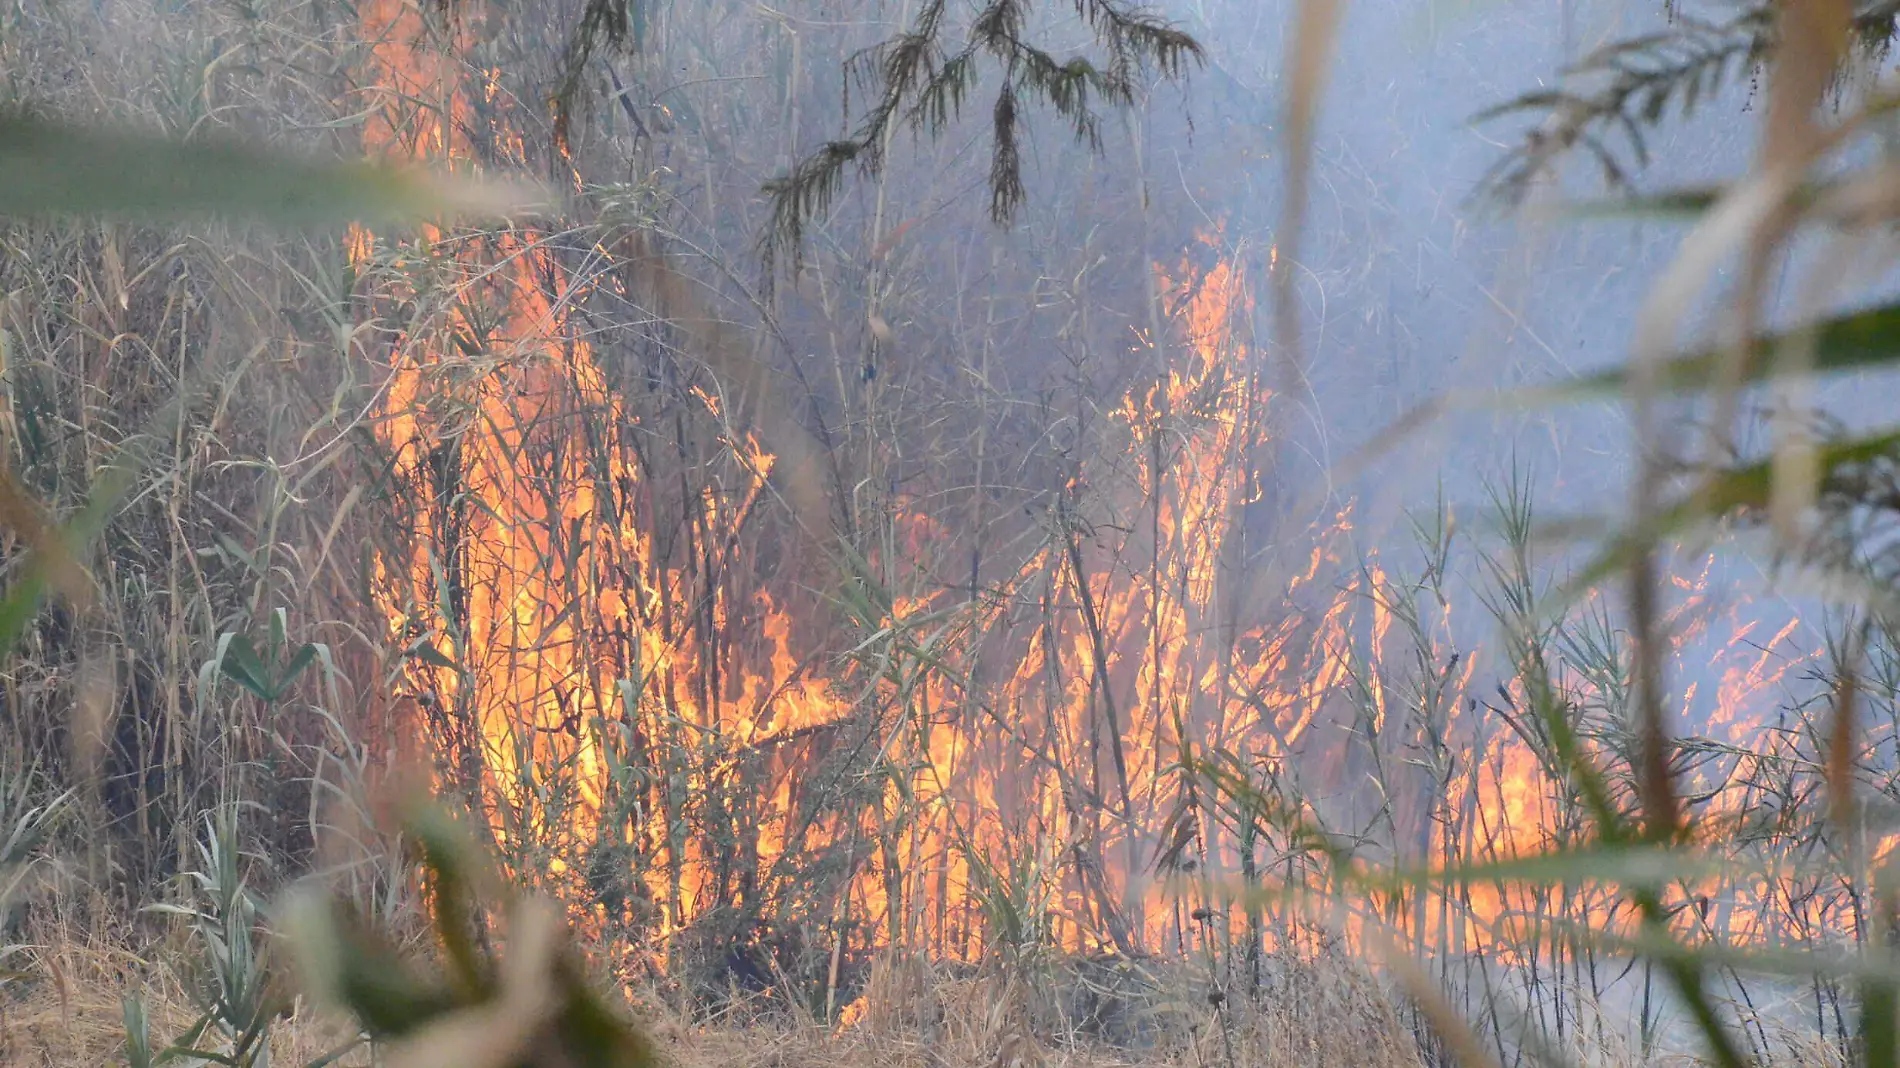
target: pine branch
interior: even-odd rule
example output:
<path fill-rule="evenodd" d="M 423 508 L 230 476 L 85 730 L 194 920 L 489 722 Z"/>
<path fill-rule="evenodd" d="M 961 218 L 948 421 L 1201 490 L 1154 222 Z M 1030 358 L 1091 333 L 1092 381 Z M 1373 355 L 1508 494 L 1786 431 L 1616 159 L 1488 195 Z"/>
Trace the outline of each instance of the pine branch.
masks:
<path fill-rule="evenodd" d="M 1016 136 L 1017 112 L 1015 87 L 1006 80 L 999 94 L 993 114 L 994 144 L 990 177 L 992 220 L 999 225 L 1007 223 L 1026 196 L 1021 176 L 1020 156 Z"/>
<path fill-rule="evenodd" d="M 1667 30 L 1615 42 L 1595 51 L 1565 72 L 1565 83 L 1589 88 L 1562 88 L 1526 94 L 1477 115 L 1477 121 L 1540 113 L 1544 118 L 1487 174 L 1481 188 L 1510 203 L 1520 200 L 1535 180 L 1573 150 L 1584 150 L 1596 161 L 1607 186 L 1622 191 L 1632 184 L 1632 172 L 1649 164 L 1648 135 L 1670 117 L 1687 117 L 1744 71 L 1758 71 L 1774 55 L 1776 21 L 1774 0 L 1760 0 L 1724 22 L 1711 22 L 1677 14 Z M 1852 26 L 1862 59 L 1882 57 L 1900 28 L 1900 0 L 1858 0 Z M 1620 136 L 1625 143 L 1627 157 L 1612 144 Z"/>
<path fill-rule="evenodd" d="M 883 170 L 886 139 L 899 124 L 932 139 L 957 119 L 979 76 L 978 62 L 985 59 L 1001 72 L 1001 85 L 992 111 L 991 216 L 998 225 L 1008 225 L 1027 196 L 1021 173 L 1020 132 L 1024 102 L 1042 102 L 1067 121 L 1076 139 L 1099 153 L 1102 147 L 1097 100 L 1121 107 L 1134 103 L 1139 74 L 1150 68 L 1169 80 L 1183 80 L 1205 57 L 1198 41 L 1163 18 L 1125 0 L 1072 0 L 1074 11 L 1088 25 L 1102 55 L 1099 63 L 1081 55 L 1063 62 L 1025 37 L 1036 0 L 986 0 L 973 16 L 962 42 L 952 51 L 944 42 L 949 34 L 947 0 L 930 0 L 907 31 L 845 62 L 847 125 L 850 117 L 850 90 L 854 85 L 874 101 L 846 137 L 829 142 L 763 186 L 773 211 L 759 248 L 769 275 L 783 252 L 799 257 L 809 222 L 828 211 L 843 184 L 846 166 L 855 163 L 862 177 L 874 177 Z"/>
<path fill-rule="evenodd" d="M 644 0 L 585 0 L 581 15 L 563 51 L 560 76 L 551 98 L 554 120 L 553 133 L 556 145 L 565 150 L 568 140 L 573 103 L 581 87 L 583 76 L 589 62 L 603 47 L 624 48 L 630 44 L 637 48 L 644 33 Z"/>

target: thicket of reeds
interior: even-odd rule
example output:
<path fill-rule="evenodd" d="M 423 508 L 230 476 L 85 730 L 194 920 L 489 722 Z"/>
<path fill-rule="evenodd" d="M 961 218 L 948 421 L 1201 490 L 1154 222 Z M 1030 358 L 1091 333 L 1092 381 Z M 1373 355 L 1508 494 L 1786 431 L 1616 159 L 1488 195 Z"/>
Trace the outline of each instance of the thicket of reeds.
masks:
<path fill-rule="evenodd" d="M 450 168 L 529 174 L 564 192 L 564 208 L 483 222 L 296 229 L 235 219 L 11 218 L 0 232 L 0 518 L 8 528 L 0 856 L 5 862 L 5 1057 L 166 1063 L 639 1064 L 653 1058 L 989 1065 L 1530 1062 L 1892 1063 L 1900 1053 L 1886 828 L 1900 796 L 1900 677 L 1885 563 L 1893 435 L 1820 431 L 1788 373 L 1865 368 L 1893 352 L 1885 308 L 1771 334 L 1759 285 L 1803 223 L 1824 223 L 1875 264 L 1894 197 L 1884 155 L 1813 179 L 1826 153 L 1886 121 L 1891 91 L 1851 49 L 1892 35 L 1885 7 L 1772 6 L 1591 55 L 1570 92 L 1525 99 L 1544 123 L 1499 175 L 1514 190 L 1577 146 L 1615 164 L 1603 129 L 1637 131 L 1753 63 L 1771 63 L 1763 159 L 1731 185 L 1631 205 L 1703 216 L 1638 329 L 1632 364 L 1577 388 L 1627 396 L 1637 417 L 1635 517 L 1582 556 L 1545 546 L 1522 472 L 1500 464 L 1491 497 L 1419 514 L 1410 546 L 1356 542 L 1346 503 L 1273 482 L 1277 412 L 1297 397 L 1293 221 L 1273 257 L 1215 226 L 1193 241 L 1159 238 L 1139 152 L 1057 206 L 1017 203 L 1024 240 L 920 234 L 957 202 L 955 139 L 924 141 L 838 192 L 799 232 L 799 260 L 762 277 L 752 239 L 780 221 L 756 184 L 798 158 L 843 103 L 815 77 L 879 31 L 763 15 L 744 4 L 642 5 L 620 51 L 580 11 L 454 5 L 399 18 L 317 2 L 165 5 L 18 3 L 0 36 L 8 99 L 57 118 L 261 141 L 284 153 L 448 157 Z M 1842 580 L 1820 655 L 1758 693 L 1743 733 L 1669 722 L 1674 616 L 1657 592 L 1672 548 L 1708 527 L 1765 531 L 1777 557 Z M 1727 345 L 1676 351 L 1674 313 L 1724 256 L 1745 268 Z M 1731 438 L 1743 386 L 1781 389 L 1771 454 L 1739 454 Z M 1252 336 L 1244 272 L 1272 263 L 1278 343 Z M 1667 392 L 1704 392 L 1703 433 L 1662 434 Z M 1293 56 L 1325 56 L 1326 5 L 1303 3 Z M 1320 99 L 1320 70 L 1293 64 L 1286 107 L 1296 120 Z M 1303 124 L 1292 121 L 1287 212 L 1300 217 Z M 1077 72 L 1041 71 L 1043 92 L 1073 92 Z M 1822 317 L 1844 294 L 1816 289 L 1801 310 Z M 695 95 L 691 86 L 730 78 L 760 89 Z M 424 780 L 442 807 L 408 804 Z"/>

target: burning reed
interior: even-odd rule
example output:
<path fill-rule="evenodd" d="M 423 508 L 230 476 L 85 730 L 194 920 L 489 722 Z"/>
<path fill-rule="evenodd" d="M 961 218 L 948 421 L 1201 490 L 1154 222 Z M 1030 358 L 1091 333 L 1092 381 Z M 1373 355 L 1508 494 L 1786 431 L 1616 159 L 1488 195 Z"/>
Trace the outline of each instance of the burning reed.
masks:
<path fill-rule="evenodd" d="M 934 297 L 936 260 L 1010 279 L 1001 255 L 924 244 L 930 211 L 896 202 L 888 166 L 815 228 L 786 286 L 757 285 L 716 220 L 758 211 L 755 181 L 814 105 L 801 28 L 734 3 L 641 18 L 637 54 L 580 51 L 600 100 L 571 95 L 559 12 L 377 1 L 343 12 L 294 3 L 168 13 L 116 0 L 89 13 L 30 3 L 3 48 L 32 100 L 75 116 L 116 101 L 173 130 L 221 124 L 405 163 L 538 173 L 572 194 L 562 212 L 502 223 L 270 237 L 238 228 L 9 221 L 4 314 L 6 474 L 60 516 L 83 514 L 95 473 L 131 450 L 151 457 L 83 561 L 97 590 L 31 617 L 4 683 L 11 736 L 0 799 L 16 931 L 24 1056 L 98 1048 L 98 986 L 145 989 L 115 1006 L 127 1060 L 325 1058 L 304 1023 L 363 1059 L 355 1031 L 288 997 L 265 896 L 306 877 L 327 885 L 392 972 L 408 951 L 451 978 L 361 1029 L 398 1059 L 456 1047 L 428 1023 L 458 1012 L 535 1057 L 584 1038 L 625 1064 L 651 1058 L 591 988 L 654 1005 L 673 1056 L 1016 1066 L 1664 1059 L 1705 1041 L 1716 1061 L 1879 1060 L 1887 931 L 1881 814 L 1900 794 L 1900 649 L 1882 611 L 1786 625 L 1737 600 L 1706 551 L 1660 560 L 1679 530 L 1643 529 L 1626 605 L 1603 593 L 1622 556 L 1560 589 L 1571 560 L 1538 556 L 1526 473 L 1509 472 L 1484 508 L 1421 512 L 1413 545 L 1375 542 L 1348 499 L 1297 512 L 1300 487 L 1279 483 L 1291 407 L 1253 329 L 1256 286 L 1296 255 L 1215 218 L 1174 232 L 1142 188 L 1060 265 L 1036 265 L 1020 303 L 997 281 Z M 458 906 L 425 835 L 376 811 L 398 769 L 414 767 L 460 809 L 508 877 L 559 908 Z M 1712 483 L 1719 518 L 1786 517 L 1788 458 Z M 1808 509 L 1847 511 L 1891 440 L 1829 453 Z M 1065 360 L 1018 368 L 1039 315 L 1057 315 Z M 1031 66 L 1043 93 L 1080 93 L 1100 71 Z M 693 106 L 657 78 L 750 86 Z M 1092 5 L 1097 36 L 1131 32 L 1107 2 Z M 1637 522 L 1665 514 L 1654 470 Z"/>

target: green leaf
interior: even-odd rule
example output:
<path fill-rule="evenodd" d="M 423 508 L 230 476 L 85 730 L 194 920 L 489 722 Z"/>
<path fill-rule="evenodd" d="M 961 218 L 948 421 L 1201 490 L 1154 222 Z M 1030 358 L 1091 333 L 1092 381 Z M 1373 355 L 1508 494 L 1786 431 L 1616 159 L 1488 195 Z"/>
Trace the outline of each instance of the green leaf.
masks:
<path fill-rule="evenodd" d="M 1706 479 L 1697 491 L 1688 492 L 1647 520 L 1629 527 L 1567 584 L 1552 601 L 1555 606 L 1567 605 L 1617 572 L 1627 567 L 1645 547 L 1685 530 L 1703 520 L 1767 508 L 1771 491 L 1773 458 L 1720 471 Z M 1819 447 L 1816 461 L 1823 483 L 1840 468 L 1886 456 L 1900 449 L 1900 428 Z"/>
<path fill-rule="evenodd" d="M 103 531 L 118 504 L 133 484 L 133 476 L 144 460 L 136 450 L 128 450 L 129 457 L 122 457 L 98 479 L 85 505 L 56 534 L 58 552 L 69 560 L 81 558 Z M 49 584 L 49 568 L 60 563 L 35 552 L 26 564 L 19 578 L 0 602 L 0 660 L 9 655 L 37 614 Z"/>
<path fill-rule="evenodd" d="M 1779 374 L 1777 354 L 1791 343 L 1813 343 L 1812 371 L 1820 373 L 1840 372 L 1876 366 L 1900 360 L 1900 302 L 1827 319 L 1792 331 L 1764 333 L 1753 339 L 1744 354 L 1738 382 L 1748 386 Z M 1494 402 L 1511 406 L 1607 399 L 1620 396 L 1628 387 L 1630 369 L 1620 366 L 1563 383 L 1507 392 Z M 1704 349 L 1667 360 L 1657 370 L 1658 387 L 1674 394 L 1713 388 L 1734 352 L 1723 349 Z M 1812 338 L 1799 338 L 1797 332 L 1813 331 Z"/>
<path fill-rule="evenodd" d="M 479 917 L 477 887 L 492 881 L 494 875 L 488 860 L 466 829 L 446 811 L 432 803 L 412 804 L 404 824 L 418 847 L 429 891 L 433 899 L 436 933 L 457 981 L 468 991 L 485 991 L 491 980 L 472 937 Z"/>
<path fill-rule="evenodd" d="M 1900 1012 L 1900 984 L 1891 978 L 1866 977 L 1860 983 L 1860 1018 L 1859 1025 L 1862 1063 L 1872 1068 L 1882 1068 L 1900 1062 L 1900 1029 L 1895 1015 Z"/>
<path fill-rule="evenodd" d="M 1487 862 L 1422 869 L 1382 868 L 1342 863 L 1331 872 L 1340 886 L 1377 894 L 1413 889 L 1507 883 L 1542 885 L 1582 882 L 1652 887 L 1673 881 L 1735 872 L 1737 868 L 1703 852 L 1630 842 L 1602 841 L 1588 845 Z M 1302 883 L 1292 882 L 1278 886 L 1238 885 L 1233 899 L 1256 906 L 1281 904 L 1329 894 Z"/>
<path fill-rule="evenodd" d="M 430 643 L 423 640 L 409 650 L 410 656 L 430 665 L 460 672 L 460 666 L 456 661 L 440 652 Z"/>
<path fill-rule="evenodd" d="M 456 1007 L 459 1001 L 449 989 L 415 971 L 392 944 L 345 903 L 310 899 L 296 903 L 283 913 L 311 989 L 355 1013 L 366 1031 L 380 1040 L 409 1034 Z"/>
<path fill-rule="evenodd" d="M 176 1059 L 181 1056 L 195 1055 L 195 1047 L 215 1018 L 218 1011 L 214 1008 L 203 1014 L 177 1039 L 157 1056 L 161 1063 Z"/>
<path fill-rule="evenodd" d="M 295 680 L 314 660 L 317 654 L 317 647 L 310 643 L 305 643 L 292 656 L 278 676 L 275 683 L 275 691 L 280 697 Z"/>
<path fill-rule="evenodd" d="M 43 572 L 38 566 L 30 566 L 0 603 L 0 658 L 9 654 L 37 613 L 47 585 Z"/>
<path fill-rule="evenodd" d="M 94 215 L 148 220 L 214 216 L 243 216 L 294 225 L 391 222 L 454 213 L 495 214 L 532 207 L 541 199 L 520 188 L 357 162 L 321 162 L 227 141 L 183 141 L 143 132 L 72 125 L 17 115 L 0 118 L 0 215 L 29 216 Z"/>
<path fill-rule="evenodd" d="M 128 1068 L 153 1068 L 157 1063 L 151 1044 L 148 1013 L 143 998 L 135 993 L 127 993 L 122 998 L 122 1025 L 124 1032 L 124 1050 Z"/>
<path fill-rule="evenodd" d="M 1492 861 L 1419 870 L 1398 869 L 1388 873 L 1360 874 L 1358 881 L 1389 888 L 1500 882 L 1519 882 L 1550 885 L 1584 881 L 1627 884 L 1658 884 L 1679 879 L 1704 877 L 1734 870 L 1719 858 L 1699 851 L 1637 843 L 1610 841 Z"/>
<path fill-rule="evenodd" d="M 1455 412 L 1526 408 L 1621 399 L 1628 389 L 1629 367 L 1619 366 L 1563 382 L 1498 392 L 1460 392 L 1434 398 L 1407 411 L 1349 458 L 1340 468 L 1347 474 L 1365 470 L 1375 458 L 1385 454 L 1432 421 Z M 1877 367 L 1900 360 L 1900 301 L 1831 318 L 1799 328 L 1813 333 L 1800 341 L 1814 345 L 1808 369 L 1822 375 Z M 1656 369 L 1659 389 L 1678 394 L 1710 389 L 1720 380 L 1734 352 L 1711 347 L 1671 358 Z M 1744 386 L 1762 382 L 1778 373 L 1777 353 L 1795 338 L 1793 331 L 1761 333 L 1750 342 L 1735 382 Z"/>
<path fill-rule="evenodd" d="M 261 700 L 268 703 L 274 700 L 276 695 L 267 670 L 248 638 L 241 634 L 232 638 L 220 662 L 222 673 Z"/>
<path fill-rule="evenodd" d="M 1711 208 L 1727 191 L 1721 187 L 1686 187 L 1646 196 L 1632 196 L 1600 201 L 1587 201 L 1568 206 L 1565 213 L 1584 218 L 1644 219 L 1665 218 L 1694 219 Z"/>

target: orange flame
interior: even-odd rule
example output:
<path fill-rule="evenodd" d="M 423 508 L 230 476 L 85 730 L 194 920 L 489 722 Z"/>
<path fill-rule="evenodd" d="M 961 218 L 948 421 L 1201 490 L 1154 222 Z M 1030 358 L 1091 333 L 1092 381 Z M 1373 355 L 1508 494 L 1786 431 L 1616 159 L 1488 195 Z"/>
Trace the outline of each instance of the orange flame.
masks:
<path fill-rule="evenodd" d="M 1216 746 L 1275 776 L 1356 700 L 1368 746 L 1417 767 L 1415 740 L 1391 741 L 1400 710 L 1431 705 L 1446 737 L 1475 739 L 1475 749 L 1433 781 L 1399 852 L 1416 864 L 1530 853 L 1567 834 L 1553 776 L 1528 744 L 1466 695 L 1477 657 L 1453 655 L 1450 606 L 1401 621 L 1402 591 L 1375 559 L 1333 590 L 1323 587 L 1352 560 L 1350 508 L 1336 513 L 1277 607 L 1246 603 L 1247 507 L 1258 502 L 1268 400 L 1245 329 L 1253 311 L 1250 281 L 1217 232 L 1203 236 L 1205 269 L 1189 258 L 1155 273 L 1171 334 L 1148 340 L 1163 357 L 1152 383 L 1126 391 L 1109 415 L 1120 449 L 1084 462 L 1043 519 L 1043 543 L 990 591 L 896 596 L 885 620 L 895 654 L 874 684 L 849 697 L 824 680 L 783 589 L 749 588 L 730 577 L 776 459 L 749 435 L 718 433 L 703 480 L 669 505 L 639 459 L 645 428 L 569 316 L 583 293 L 541 235 L 525 229 L 465 237 L 427 228 L 405 245 L 354 233 L 350 255 L 406 325 L 381 337 L 389 368 L 376 426 L 415 509 L 409 550 L 374 561 L 405 688 L 427 699 L 422 726 L 474 784 L 502 847 L 556 841 L 545 875 L 584 895 L 592 885 L 573 858 L 607 856 L 643 878 L 642 902 L 592 900 L 601 916 L 619 910 L 664 939 L 786 874 L 779 862 L 820 848 L 843 852 L 845 871 L 827 921 L 842 947 L 898 943 L 971 958 L 1015 938 L 1079 949 L 1188 948 L 1213 921 L 1191 918 L 1169 881 L 1225 879 L 1254 865 L 1183 761 Z M 469 162 L 470 90 L 493 104 L 494 78 L 464 69 L 406 0 L 367 0 L 361 22 L 384 101 L 364 129 L 368 153 Z M 1387 919 L 1421 946 L 1469 952 L 1525 905 L 1525 888 L 1476 887 L 1456 900 L 1423 892 Z M 1737 626 L 1711 722 L 1740 732 L 1792 665 L 1751 649 Z M 825 756 L 843 740 L 880 757 L 881 781 L 847 785 L 859 807 L 812 811 Z M 895 517 L 895 552 L 922 573 L 949 554 L 954 536 L 914 504 Z M 1425 658 L 1445 668 L 1431 694 L 1405 691 L 1381 667 L 1388 646 L 1422 639 Z M 716 843 L 694 829 L 715 806 L 746 839 Z M 1339 758 L 1325 773 L 1352 788 L 1360 771 Z M 694 404 L 716 418 L 720 396 L 693 386 Z M 647 758 L 661 748 L 682 756 L 678 769 Z"/>

